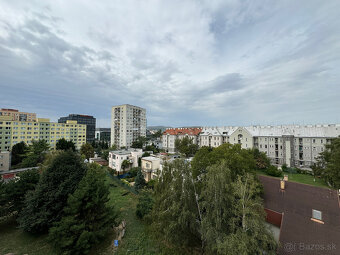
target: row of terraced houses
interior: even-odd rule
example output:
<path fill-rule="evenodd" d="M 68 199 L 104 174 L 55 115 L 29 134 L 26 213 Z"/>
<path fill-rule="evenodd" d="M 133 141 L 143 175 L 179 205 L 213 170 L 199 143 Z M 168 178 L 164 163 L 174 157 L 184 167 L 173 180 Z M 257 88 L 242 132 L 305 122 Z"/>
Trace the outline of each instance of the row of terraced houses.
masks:
<path fill-rule="evenodd" d="M 231 126 L 215 127 L 174 128 L 165 130 L 162 137 L 163 147 L 167 152 L 175 152 L 175 140 L 185 137 L 191 138 L 194 144 L 198 144 L 200 146 L 217 147 L 225 143 L 236 144 L 240 144 L 243 149 L 256 148 L 265 153 L 271 160 L 274 165 L 281 165 L 285 164 L 290 167 L 310 168 L 316 160 L 317 156 L 324 151 L 326 144 L 330 143 L 330 140 L 340 136 L 340 124 L 331 124 L 329 125 L 292 125 L 270 126 L 259 126 L 237 127 Z"/>

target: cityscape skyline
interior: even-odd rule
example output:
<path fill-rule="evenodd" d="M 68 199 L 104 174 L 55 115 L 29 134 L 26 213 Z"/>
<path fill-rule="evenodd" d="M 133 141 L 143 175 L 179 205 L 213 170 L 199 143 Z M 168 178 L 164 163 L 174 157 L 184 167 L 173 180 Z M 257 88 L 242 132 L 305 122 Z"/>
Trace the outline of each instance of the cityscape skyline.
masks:
<path fill-rule="evenodd" d="M 148 125 L 181 126 L 219 126 L 230 125 L 237 126 L 258 125 L 340 123 L 339 111 L 340 101 L 337 97 L 340 92 L 340 74 L 337 70 L 340 63 L 340 22 L 337 16 L 340 5 L 339 1 L 293 1 L 272 3 L 268 1 L 209 1 L 165 2 L 157 4 L 150 2 L 137 3 L 126 1 L 118 5 L 110 1 L 98 3 L 83 1 L 63 3 L 55 1 L 22 3 L 18 1 L 0 3 L 0 99 L 3 107 L 24 109 L 55 121 L 60 117 L 71 113 L 94 115 L 97 119 L 98 127 L 110 127 L 110 110 L 113 105 L 130 104 L 145 108 L 148 112 Z"/>

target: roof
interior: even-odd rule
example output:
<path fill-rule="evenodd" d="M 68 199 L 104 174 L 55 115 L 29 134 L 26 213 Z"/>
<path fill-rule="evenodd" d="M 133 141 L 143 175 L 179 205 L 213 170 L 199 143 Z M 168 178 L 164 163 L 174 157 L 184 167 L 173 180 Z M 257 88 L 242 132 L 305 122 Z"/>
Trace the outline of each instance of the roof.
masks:
<path fill-rule="evenodd" d="M 202 128 L 171 128 L 173 129 L 168 129 L 163 132 L 163 135 L 195 135 L 199 135 L 199 134 L 202 130 Z"/>
<path fill-rule="evenodd" d="M 201 132 L 200 135 L 214 135 L 227 136 L 231 134 L 236 131 L 238 127 L 230 126 L 225 126 L 221 127 L 204 127 Z"/>
<path fill-rule="evenodd" d="M 275 178 L 264 176 L 258 176 L 264 187 L 264 202 L 265 208 L 281 213 L 283 213 L 283 217 L 280 230 L 280 240 L 281 246 L 279 249 L 279 254 L 293 254 L 307 254 L 340 254 L 334 247 L 339 249 L 340 245 L 340 210 L 339 197 L 337 191 L 288 181 L 285 184 L 285 191 L 280 190 L 280 180 Z M 318 210 L 322 212 L 322 219 L 324 224 L 316 222 L 311 220 L 312 214 L 312 209 Z M 326 247 L 330 244 L 331 249 L 325 250 L 316 249 L 312 250 L 306 250 L 308 245 L 310 246 Z"/>
<path fill-rule="evenodd" d="M 151 156 L 147 156 L 149 157 L 143 157 L 142 160 L 153 161 L 160 161 L 160 158 L 155 157 Z"/>
<path fill-rule="evenodd" d="M 142 149 L 138 149 L 131 148 L 127 149 L 113 151 L 110 151 L 110 153 L 118 155 L 127 155 L 132 153 L 130 152 L 142 152 Z"/>
<path fill-rule="evenodd" d="M 249 126 L 244 128 L 253 136 L 273 136 L 292 135 L 296 137 L 336 137 L 340 136 L 340 124 L 330 124 L 326 125 L 292 125 L 270 126 Z"/>

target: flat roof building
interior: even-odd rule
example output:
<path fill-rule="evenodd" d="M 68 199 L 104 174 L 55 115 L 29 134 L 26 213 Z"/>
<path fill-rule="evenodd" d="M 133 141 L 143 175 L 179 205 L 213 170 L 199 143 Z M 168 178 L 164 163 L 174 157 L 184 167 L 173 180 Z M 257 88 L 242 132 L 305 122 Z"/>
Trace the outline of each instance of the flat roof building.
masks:
<path fill-rule="evenodd" d="M 15 109 L 6 109 L 2 108 L 1 110 L 0 108 L 0 116 L 10 116 L 12 121 L 35 121 L 37 120 L 36 113 L 19 112 L 19 110 Z"/>
<path fill-rule="evenodd" d="M 67 120 L 70 120 L 77 121 L 78 124 L 82 124 L 86 125 L 86 142 L 88 143 L 92 143 L 95 139 L 96 120 L 97 119 L 92 116 L 88 115 L 74 114 L 70 114 L 66 117 L 61 117 L 58 119 L 58 123 L 66 123 Z"/>

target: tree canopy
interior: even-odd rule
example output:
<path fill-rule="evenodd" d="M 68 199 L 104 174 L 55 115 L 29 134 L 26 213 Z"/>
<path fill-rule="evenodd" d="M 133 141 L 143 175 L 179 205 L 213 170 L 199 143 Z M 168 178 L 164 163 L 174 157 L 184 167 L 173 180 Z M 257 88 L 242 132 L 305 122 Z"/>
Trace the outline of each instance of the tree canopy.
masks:
<path fill-rule="evenodd" d="M 43 162 L 45 158 L 45 157 L 48 152 L 50 148 L 49 145 L 46 140 L 32 140 L 31 144 L 28 147 L 28 151 L 22 163 L 22 167 L 34 167 Z"/>
<path fill-rule="evenodd" d="M 70 150 L 74 151 L 76 150 L 74 142 L 70 140 L 71 141 L 68 141 L 64 138 L 61 139 L 60 138 L 56 144 L 56 149 L 59 150 L 67 150 L 72 149 Z"/>
<path fill-rule="evenodd" d="M 193 143 L 193 139 L 188 137 L 184 137 L 184 138 L 175 140 L 175 147 L 177 151 L 183 154 L 187 157 L 192 156 L 194 156 L 196 152 L 197 152 L 199 147 L 198 145 Z"/>
<path fill-rule="evenodd" d="M 23 142 L 18 143 L 14 145 L 13 146 L 11 152 L 11 165 L 14 166 L 20 164 L 26 156 L 26 155 L 28 148 L 28 147 L 25 142 L 21 141 Z"/>
<path fill-rule="evenodd" d="M 59 221 L 63 215 L 63 209 L 66 205 L 68 196 L 74 192 L 78 185 L 78 184 L 86 172 L 86 168 L 78 154 L 71 151 L 57 153 L 43 172 L 41 177 L 34 191 L 27 194 L 25 201 L 25 206 L 19 216 L 19 222 L 21 227 L 26 231 L 34 233 L 39 233 L 46 232 L 52 226 L 54 222 Z"/>
<path fill-rule="evenodd" d="M 326 182 L 334 188 L 336 189 L 340 189 L 340 137 L 338 138 L 332 139 L 330 144 L 325 145 L 326 148 L 319 156 L 316 163 L 312 168 L 314 172 L 316 175 L 320 175 Z"/>
<path fill-rule="evenodd" d="M 94 156 L 94 149 L 91 144 L 87 143 L 82 145 L 80 151 L 81 155 L 83 155 L 86 159 L 93 158 Z"/>
<path fill-rule="evenodd" d="M 87 254 L 95 243 L 96 244 L 106 236 L 107 231 L 115 225 L 116 225 L 117 213 L 113 206 L 109 206 L 109 188 L 105 181 L 105 173 L 97 164 L 91 164 L 86 174 L 80 182 L 77 189 L 69 197 L 67 201 L 67 205 L 64 210 L 64 215 L 60 221 L 56 222 L 49 232 L 49 237 L 58 251 L 63 254 Z"/>

